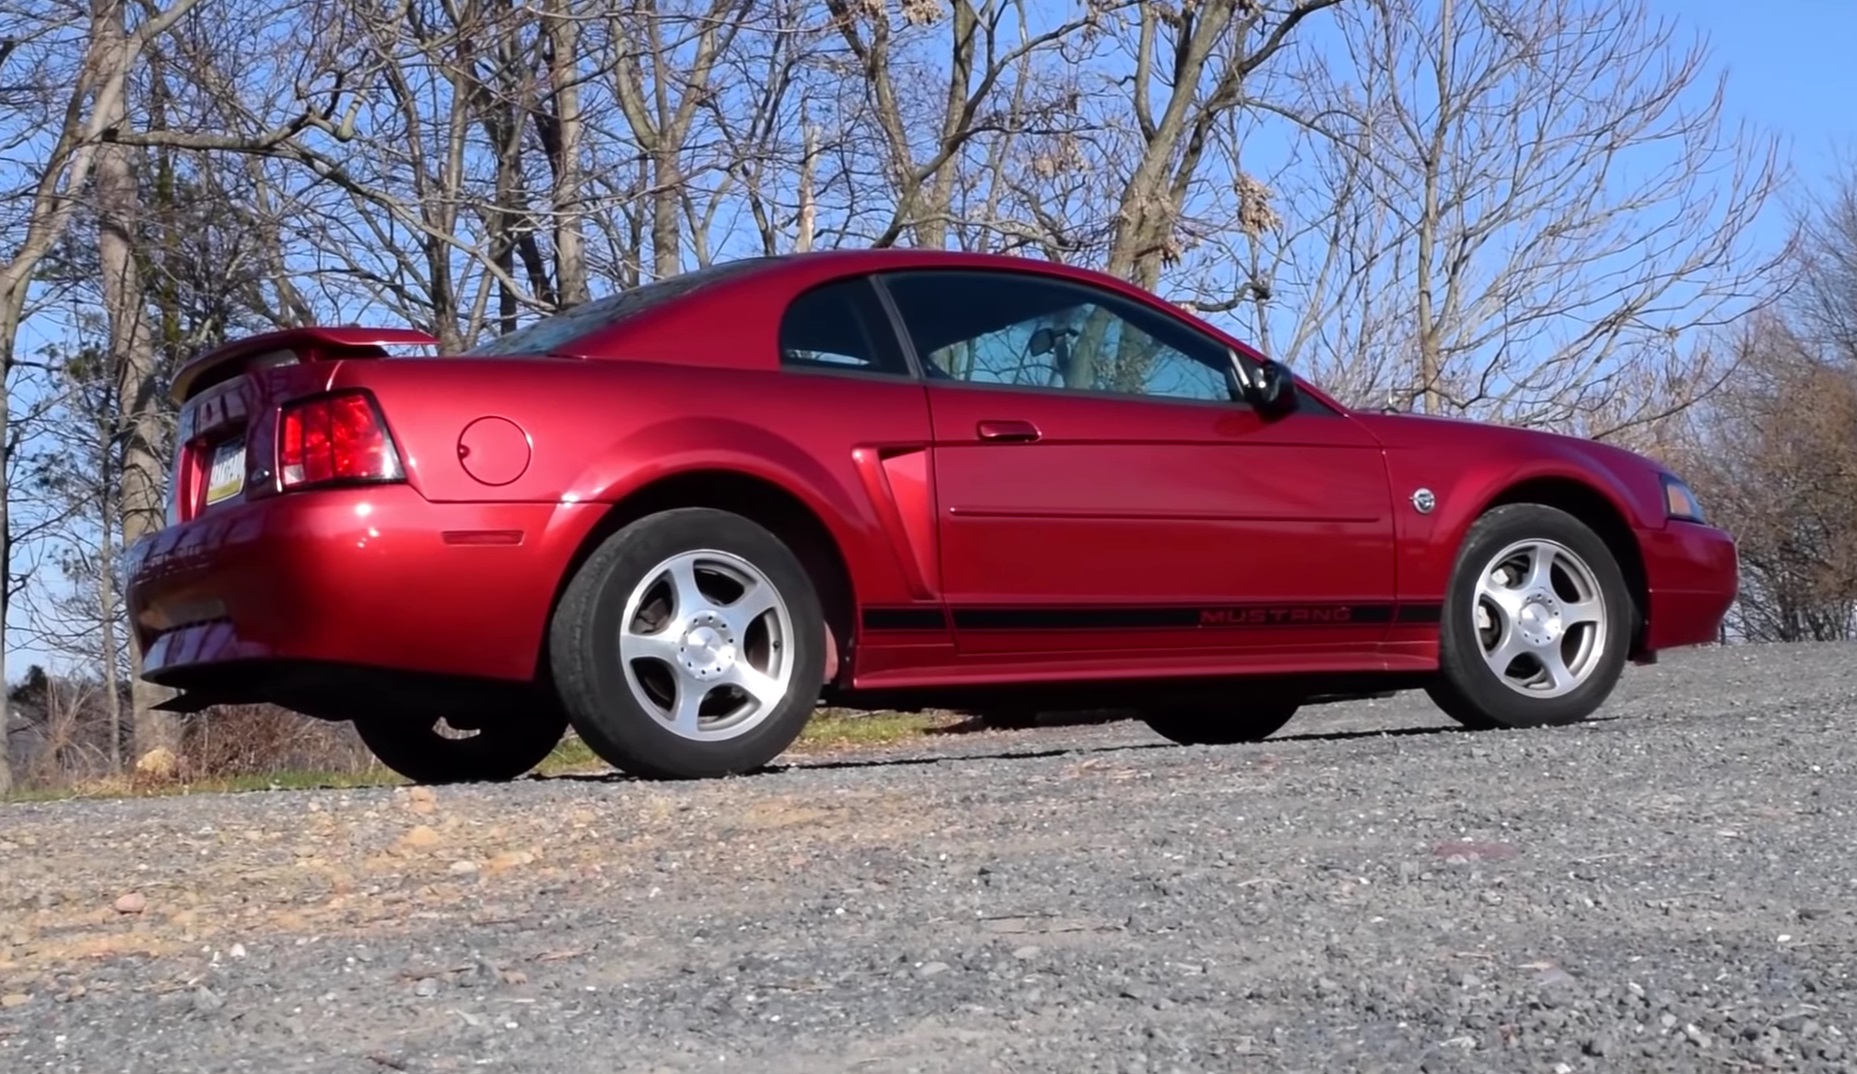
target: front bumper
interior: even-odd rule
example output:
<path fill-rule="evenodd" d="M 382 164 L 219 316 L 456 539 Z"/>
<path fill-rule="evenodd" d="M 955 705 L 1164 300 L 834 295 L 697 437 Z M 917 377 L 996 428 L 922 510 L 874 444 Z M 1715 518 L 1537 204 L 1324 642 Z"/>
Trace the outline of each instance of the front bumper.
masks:
<path fill-rule="evenodd" d="M 1661 529 L 1640 534 L 1644 556 L 1648 596 L 1647 630 L 1641 648 L 1649 653 L 1672 648 L 1708 643 L 1719 639 L 1721 625 L 1738 592 L 1738 560 L 1732 536 L 1721 530 L 1701 524 L 1673 521 Z"/>

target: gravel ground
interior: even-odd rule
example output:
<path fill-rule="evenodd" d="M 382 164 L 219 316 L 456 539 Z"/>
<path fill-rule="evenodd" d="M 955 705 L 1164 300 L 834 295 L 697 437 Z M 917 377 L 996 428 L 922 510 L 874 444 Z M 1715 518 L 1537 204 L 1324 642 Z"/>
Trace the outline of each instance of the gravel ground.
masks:
<path fill-rule="evenodd" d="M 961 735 L 832 759 L 807 758 L 755 778 L 657 786 L 598 776 L 462 788 L 270 793 L 0 807 L 0 1071 L 507 1071 L 1046 1072 L 1857 1069 L 1857 865 L 1851 858 L 1857 647 L 1696 650 L 1629 673 L 1603 718 L 1573 729 L 1457 734 L 1420 695 L 1310 709 L 1267 744 L 1226 748 L 1174 748 L 1136 724 Z"/>

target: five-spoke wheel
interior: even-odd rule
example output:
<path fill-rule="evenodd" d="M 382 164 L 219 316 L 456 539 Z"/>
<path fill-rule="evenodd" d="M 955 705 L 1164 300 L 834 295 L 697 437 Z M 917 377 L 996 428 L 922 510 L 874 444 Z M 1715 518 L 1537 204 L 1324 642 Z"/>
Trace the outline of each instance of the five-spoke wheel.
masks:
<path fill-rule="evenodd" d="M 1459 722 L 1478 728 L 1535 726 L 1575 722 L 1592 714 L 1611 692 L 1623 670 L 1634 611 L 1620 568 L 1602 538 L 1569 514 L 1543 505 L 1517 504 L 1495 508 L 1474 523 L 1458 555 L 1441 626 L 1440 674 L 1429 690 L 1435 701 Z"/>
<path fill-rule="evenodd" d="M 661 778 L 696 778 L 744 772 L 764 765 L 793 743 L 816 705 L 824 671 L 825 630 L 819 598 L 801 562 L 778 538 L 751 520 L 718 510 L 691 508 L 656 513 L 622 528 L 600 545 L 569 583 L 551 625 L 549 667 L 576 732 L 607 762 L 633 774 Z"/>
<path fill-rule="evenodd" d="M 1494 555 L 1481 573 L 1477 584 L 1476 623 L 1479 643 L 1488 667 L 1505 683 L 1525 696 L 1548 698 L 1562 696 L 1577 688 L 1599 667 L 1606 643 L 1605 603 L 1592 568 L 1574 552 L 1553 540 L 1530 539 L 1512 543 Z"/>
<path fill-rule="evenodd" d="M 627 600 L 619 641 L 626 679 L 636 701 L 675 734 L 696 741 L 716 741 L 747 733 L 776 711 L 792 680 L 792 614 L 777 589 L 756 566 L 739 556 L 715 549 L 674 554 L 648 571 Z"/>

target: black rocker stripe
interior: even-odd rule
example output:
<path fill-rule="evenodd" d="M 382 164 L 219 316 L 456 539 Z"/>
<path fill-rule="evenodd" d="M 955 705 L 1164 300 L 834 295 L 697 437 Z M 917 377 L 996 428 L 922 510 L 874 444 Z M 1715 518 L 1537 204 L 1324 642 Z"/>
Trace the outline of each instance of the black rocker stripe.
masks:
<path fill-rule="evenodd" d="M 940 608 L 905 607 L 865 607 L 862 612 L 862 622 L 865 630 L 885 631 L 942 631 L 947 629 L 946 617 Z"/>
<path fill-rule="evenodd" d="M 1034 608 L 967 608 L 954 610 L 955 627 L 966 630 L 1167 629 L 1291 627 L 1341 627 L 1382 624 L 1391 621 L 1394 605 L 1386 603 L 1331 604 L 1253 604 L 1206 606 Z"/>
<path fill-rule="evenodd" d="M 982 631 L 1146 630 L 1150 629 L 1340 628 L 1389 624 L 1437 624 L 1441 619 L 1441 606 L 1435 603 L 1346 602 L 1342 603 L 1259 603 L 1209 606 L 975 607 L 953 609 L 953 623 L 957 629 Z M 916 607 L 867 607 L 861 612 L 864 629 L 878 631 L 941 631 L 949 625 L 939 609 Z"/>
<path fill-rule="evenodd" d="M 1441 623 L 1442 615 L 1442 603 L 1417 603 L 1407 602 L 1399 605 L 1395 621 L 1400 624 L 1415 625 L 1429 625 Z"/>

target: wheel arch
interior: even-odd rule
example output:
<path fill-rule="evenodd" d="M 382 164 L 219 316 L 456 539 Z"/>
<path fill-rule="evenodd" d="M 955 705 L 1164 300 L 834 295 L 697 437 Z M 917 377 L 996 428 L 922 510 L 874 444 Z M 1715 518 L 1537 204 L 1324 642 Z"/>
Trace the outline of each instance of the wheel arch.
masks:
<path fill-rule="evenodd" d="M 850 567 L 839 541 L 817 511 L 796 493 L 767 478 L 722 467 L 700 467 L 659 477 L 631 491 L 613 503 L 581 540 L 563 568 L 547 610 L 552 618 L 569 583 L 601 543 L 633 521 L 675 508 L 702 507 L 735 513 L 768 529 L 798 557 L 818 591 L 828 627 L 827 684 L 833 683 L 850 663 L 844 658 L 854 633 L 856 598 Z M 538 655 L 537 674 L 544 674 L 549 658 L 545 646 Z"/>
<path fill-rule="evenodd" d="M 1572 477 L 1554 475 L 1531 477 L 1506 486 L 1488 499 L 1471 517 L 1471 521 L 1498 507 L 1519 504 L 1536 504 L 1564 511 L 1592 529 L 1608 547 L 1624 576 L 1634 609 L 1631 637 L 1631 656 L 1641 654 L 1648 624 L 1649 600 L 1648 577 L 1642 549 L 1624 512 L 1612 498 L 1593 485 Z"/>

